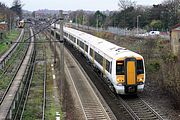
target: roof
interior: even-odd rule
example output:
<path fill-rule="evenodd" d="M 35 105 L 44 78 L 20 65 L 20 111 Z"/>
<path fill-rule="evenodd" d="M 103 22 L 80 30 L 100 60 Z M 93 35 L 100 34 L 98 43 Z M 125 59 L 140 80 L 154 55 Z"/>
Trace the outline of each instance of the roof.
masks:
<path fill-rule="evenodd" d="M 73 35 L 74 36 L 75 36 L 79 39 L 83 40 L 85 44 L 86 43 L 92 44 L 90 45 L 92 46 L 90 47 L 95 48 L 102 52 L 107 56 L 111 58 L 117 59 L 127 57 L 138 57 L 142 58 L 142 56 L 136 53 L 126 49 L 126 48 L 118 46 L 101 38 L 99 38 L 90 34 L 88 34 L 84 32 L 73 29 L 72 28 L 64 27 L 64 31 L 69 33 Z M 58 26 L 57 26 L 58 28 L 60 27 Z"/>
<path fill-rule="evenodd" d="M 172 30 L 180 30 L 180 23 L 177 24 L 170 29 Z"/>

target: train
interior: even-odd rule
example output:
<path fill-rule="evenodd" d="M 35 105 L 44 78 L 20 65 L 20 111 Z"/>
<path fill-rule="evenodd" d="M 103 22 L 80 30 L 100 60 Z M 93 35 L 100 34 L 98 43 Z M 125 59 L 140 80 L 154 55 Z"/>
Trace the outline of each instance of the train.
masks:
<path fill-rule="evenodd" d="M 18 20 L 18 28 L 24 28 L 25 24 L 24 20 L 20 20 L 19 22 Z"/>
<path fill-rule="evenodd" d="M 132 94 L 136 94 L 142 92 L 144 88 L 145 82 L 145 67 L 144 58 L 139 54 L 129 50 L 123 47 L 121 47 L 105 40 L 81 31 L 72 28 L 66 27 L 64 27 L 63 30 L 64 31 L 63 35 L 66 42 L 67 42 L 73 46 L 77 49 L 92 63 L 93 67 L 97 69 L 102 76 L 105 81 L 108 85 L 111 90 L 117 94 L 123 94 L 121 95 Z M 51 33 L 53 36 L 53 29 L 51 29 Z M 59 29 L 59 25 L 56 25 L 57 29 Z M 59 36 L 58 32 L 55 33 L 58 35 Z"/>

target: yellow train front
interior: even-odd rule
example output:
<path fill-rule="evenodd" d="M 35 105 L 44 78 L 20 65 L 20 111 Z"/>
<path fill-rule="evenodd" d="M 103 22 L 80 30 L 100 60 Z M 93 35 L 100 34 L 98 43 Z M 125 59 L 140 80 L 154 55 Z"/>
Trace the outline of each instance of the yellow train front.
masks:
<path fill-rule="evenodd" d="M 114 44 L 103 39 L 71 28 L 65 27 L 64 28 L 64 37 L 68 43 L 72 45 L 84 55 L 92 64 L 98 72 L 104 79 L 105 81 L 108 85 L 110 89 L 118 94 L 135 94 L 143 91 L 145 82 L 145 72 L 144 61 L 143 57 L 139 54 Z M 57 25 L 57 28 L 59 28 L 59 25 Z"/>
<path fill-rule="evenodd" d="M 114 86 L 116 93 L 121 94 L 126 94 L 142 92 L 144 88 L 145 78 L 145 74 L 144 61 L 142 57 L 141 58 L 137 57 L 127 57 L 129 58 L 121 59 L 116 61 L 116 80 Z"/>

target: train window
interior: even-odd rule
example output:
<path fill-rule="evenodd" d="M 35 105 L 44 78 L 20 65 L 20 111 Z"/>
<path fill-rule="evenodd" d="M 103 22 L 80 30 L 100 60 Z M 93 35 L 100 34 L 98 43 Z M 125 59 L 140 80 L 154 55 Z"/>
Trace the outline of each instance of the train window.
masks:
<path fill-rule="evenodd" d="M 80 40 L 77 39 L 77 44 L 80 45 Z"/>
<path fill-rule="evenodd" d="M 69 38 L 72 42 L 73 36 L 72 35 L 69 35 Z"/>
<path fill-rule="evenodd" d="M 81 40 L 80 42 L 80 46 L 83 50 L 84 48 L 84 44 Z"/>
<path fill-rule="evenodd" d="M 110 62 L 110 66 L 109 70 L 111 71 L 109 71 L 111 74 L 112 70 L 112 62 Z"/>
<path fill-rule="evenodd" d="M 124 75 L 125 71 L 124 73 L 124 61 L 117 61 L 116 64 L 116 75 Z"/>
<path fill-rule="evenodd" d="M 54 35 L 54 31 L 52 30 L 51 30 L 51 35 L 55 36 Z"/>
<path fill-rule="evenodd" d="M 111 72 L 111 61 L 110 63 L 107 59 L 106 62 L 106 69 L 110 74 Z"/>
<path fill-rule="evenodd" d="M 68 33 L 64 32 L 64 34 L 67 38 L 68 37 Z"/>
<path fill-rule="evenodd" d="M 137 74 L 143 74 L 144 72 L 143 61 L 141 60 L 137 60 Z"/>
<path fill-rule="evenodd" d="M 71 35 L 69 35 L 70 40 L 74 42 L 75 43 L 76 42 L 76 38 Z"/>
<path fill-rule="evenodd" d="M 95 60 L 101 65 L 103 65 L 103 57 L 99 54 L 96 52 L 95 53 Z"/>
<path fill-rule="evenodd" d="M 60 36 L 57 32 L 56 34 L 56 39 L 59 40 L 60 40 Z"/>
<path fill-rule="evenodd" d="M 73 38 L 73 42 L 75 43 L 76 42 L 76 38 L 74 36 Z"/>
<path fill-rule="evenodd" d="M 93 50 L 94 49 L 90 48 L 90 56 L 93 57 Z"/>
<path fill-rule="evenodd" d="M 67 38 L 67 33 L 65 32 L 64 33 L 64 34 Z"/>
<path fill-rule="evenodd" d="M 88 45 L 85 44 L 85 50 L 88 54 Z"/>

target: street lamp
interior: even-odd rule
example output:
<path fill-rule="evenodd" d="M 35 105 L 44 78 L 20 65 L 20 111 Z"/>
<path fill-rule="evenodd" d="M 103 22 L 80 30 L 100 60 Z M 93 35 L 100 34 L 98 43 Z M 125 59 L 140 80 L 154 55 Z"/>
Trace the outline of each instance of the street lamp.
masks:
<path fill-rule="evenodd" d="M 138 15 L 137 18 L 137 35 L 139 31 L 138 32 L 139 21 L 139 17 L 141 17 L 141 15 Z"/>

